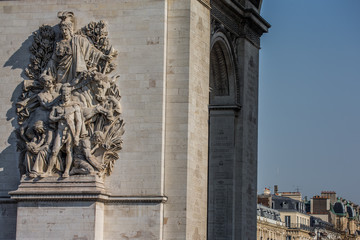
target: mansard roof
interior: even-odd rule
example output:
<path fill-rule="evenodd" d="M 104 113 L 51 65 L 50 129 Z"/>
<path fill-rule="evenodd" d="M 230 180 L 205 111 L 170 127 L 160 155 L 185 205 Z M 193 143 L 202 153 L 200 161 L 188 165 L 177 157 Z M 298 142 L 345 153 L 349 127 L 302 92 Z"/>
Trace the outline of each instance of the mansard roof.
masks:
<path fill-rule="evenodd" d="M 274 209 L 269 208 L 260 204 L 257 204 L 257 216 L 259 216 L 263 217 L 277 221 L 281 221 L 280 215 L 279 211 L 278 211 Z"/>
<path fill-rule="evenodd" d="M 333 205 L 332 209 L 335 214 L 345 216 L 346 214 L 346 210 L 344 204 L 340 201 L 339 200 Z"/>
<path fill-rule="evenodd" d="M 346 207 L 346 212 L 348 213 L 348 217 L 351 218 L 355 218 L 356 216 L 356 214 L 353 208 L 350 204 L 347 204 Z"/>
<path fill-rule="evenodd" d="M 311 216 L 310 217 L 310 226 L 313 227 L 329 228 L 333 228 L 334 226 L 333 224 L 323 220 L 317 217 Z"/>
<path fill-rule="evenodd" d="M 275 209 L 281 211 L 295 211 L 306 214 L 305 208 L 305 204 L 303 202 L 287 197 L 280 196 L 276 195 L 272 195 L 273 207 Z"/>

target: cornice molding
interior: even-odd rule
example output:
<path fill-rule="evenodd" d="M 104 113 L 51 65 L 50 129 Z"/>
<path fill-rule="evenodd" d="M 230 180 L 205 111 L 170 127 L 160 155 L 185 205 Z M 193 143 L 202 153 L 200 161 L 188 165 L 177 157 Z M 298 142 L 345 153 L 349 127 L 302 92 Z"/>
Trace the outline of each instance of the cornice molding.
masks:
<path fill-rule="evenodd" d="M 241 110 L 241 106 L 236 104 L 237 105 L 209 105 L 209 110 L 228 110 L 239 111 Z"/>
<path fill-rule="evenodd" d="M 210 10 L 211 8 L 210 4 L 210 0 L 198 0 L 198 2 L 199 2 L 203 5 Z"/>
<path fill-rule="evenodd" d="M 133 196 L 127 196 L 113 195 L 107 191 L 101 178 L 94 176 L 71 176 L 68 178 L 60 181 L 55 177 L 50 177 L 37 180 L 37 181 L 23 177 L 17 190 L 9 192 L 9 197 L 5 196 L 4 198 L 8 201 L 15 201 L 19 202 L 30 201 L 92 201 L 107 203 L 153 203 L 158 204 L 167 202 L 167 197 L 163 195 Z"/>
<path fill-rule="evenodd" d="M 152 203 L 159 204 L 167 202 L 168 197 L 164 196 L 115 196 L 104 194 L 91 193 L 87 194 L 61 193 L 57 194 L 53 193 L 38 193 L 40 194 L 35 193 L 29 194 L 31 193 L 23 193 L 15 194 L 17 193 L 12 193 L 11 199 L 8 199 L 8 201 L 24 202 L 35 201 L 58 201 L 62 202 L 67 201 L 93 201 L 102 202 L 106 204 L 111 203 Z"/>
<path fill-rule="evenodd" d="M 251 42 L 255 47 L 260 48 L 260 38 L 263 33 L 267 32 L 271 25 L 267 21 L 262 18 L 258 12 L 251 8 L 244 8 L 225 1 L 226 2 L 221 2 L 213 3 L 211 7 L 212 25 L 212 32 L 213 34 L 215 29 L 223 29 L 231 35 L 233 35 L 232 39 L 240 38 L 244 38 Z"/>

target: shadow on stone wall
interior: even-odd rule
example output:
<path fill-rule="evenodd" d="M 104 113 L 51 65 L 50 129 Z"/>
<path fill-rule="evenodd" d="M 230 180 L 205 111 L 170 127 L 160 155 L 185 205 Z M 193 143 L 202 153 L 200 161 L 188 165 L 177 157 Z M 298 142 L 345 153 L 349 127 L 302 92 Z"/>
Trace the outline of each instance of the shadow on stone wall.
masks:
<path fill-rule="evenodd" d="M 2 141 L 0 144 L 5 147 L 3 151 L 0 152 L 0 230 L 0 239 L 16 239 L 17 205 L 15 201 L 8 200 L 9 198 L 8 192 L 12 191 L 17 189 L 20 182 L 19 159 L 19 154 L 17 151 L 17 139 L 15 131 L 18 127 L 16 111 L 16 103 L 18 98 L 22 92 L 23 84 L 22 80 L 27 78 L 25 74 L 25 69 L 29 63 L 29 56 L 30 58 L 29 48 L 32 43 L 32 36 L 29 36 L 22 44 L 19 49 L 15 51 L 2 67 L 7 67 L 6 71 L 10 71 L 13 72 L 8 75 L 15 79 L 13 82 L 8 81 L 9 78 L 5 77 L 3 83 L 2 76 L 0 76 L 1 87 L 6 87 L 5 91 L 14 91 L 6 96 L 10 96 L 11 108 L 3 110 L 2 114 L 6 114 L 6 119 L 2 118 L 0 121 L 0 125 L 5 126 L 6 129 L 1 131 L 2 136 L 1 137 Z M 19 69 L 22 71 L 18 77 L 14 74 Z M 10 128 L 9 121 L 11 124 L 11 130 L 6 128 Z M 6 102 L 4 106 L 9 106 Z"/>
<path fill-rule="evenodd" d="M 18 127 L 16 111 L 16 103 L 18 98 L 22 92 L 23 84 L 23 79 L 28 79 L 25 73 L 25 69 L 29 63 L 29 59 L 30 55 L 29 48 L 31 46 L 33 39 L 32 34 L 24 41 L 19 49 L 14 52 L 11 56 L 5 63 L 2 67 L 11 67 L 10 70 L 22 69 L 20 76 L 14 76 L 15 78 L 19 77 L 19 80 L 12 83 L 6 83 L 1 85 L 5 86 L 9 86 L 9 92 L 15 86 L 16 82 L 22 81 L 15 87 L 15 89 L 12 93 L 10 101 L 11 101 L 11 108 L 7 110 L 6 115 L 6 121 L 0 123 L 7 127 L 9 121 L 11 123 L 12 129 L 6 129 L 5 133 L 6 132 L 10 133 L 7 139 L 7 145 L 4 140 L 3 143 L 6 147 L 0 154 L 0 196 L 8 196 L 8 191 L 16 190 L 19 184 L 20 179 L 19 158 L 19 154 L 17 151 L 17 139 L 15 131 Z M 0 136 L 5 140 L 6 136 Z"/>

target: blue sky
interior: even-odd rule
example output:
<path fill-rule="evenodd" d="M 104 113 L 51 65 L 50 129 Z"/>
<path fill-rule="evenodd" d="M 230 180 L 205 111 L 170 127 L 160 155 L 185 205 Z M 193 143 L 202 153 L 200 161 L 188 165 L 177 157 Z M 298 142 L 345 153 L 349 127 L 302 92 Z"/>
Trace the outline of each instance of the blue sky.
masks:
<path fill-rule="evenodd" d="M 258 171 L 258 193 L 262 192 L 265 186 L 272 189 L 275 184 L 279 185 L 279 191 L 294 191 L 298 188 L 306 196 L 319 195 L 322 190 L 334 190 L 339 195 L 360 205 L 360 38 L 360 0 L 264 0 L 261 12 L 262 16 L 272 25 L 268 33 L 263 35 L 261 40 L 260 63 Z"/>

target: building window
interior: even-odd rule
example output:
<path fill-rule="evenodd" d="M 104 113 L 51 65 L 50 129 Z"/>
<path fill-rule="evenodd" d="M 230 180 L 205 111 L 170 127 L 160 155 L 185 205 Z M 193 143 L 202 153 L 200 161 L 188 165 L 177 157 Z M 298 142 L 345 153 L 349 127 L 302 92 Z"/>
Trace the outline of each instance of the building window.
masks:
<path fill-rule="evenodd" d="M 285 223 L 286 227 L 290 227 L 291 223 L 291 217 L 289 216 L 285 216 Z"/>
<path fill-rule="evenodd" d="M 280 202 L 280 207 L 283 209 L 288 209 L 289 207 L 288 208 L 288 203 L 286 202 L 282 202 L 281 204 Z"/>

